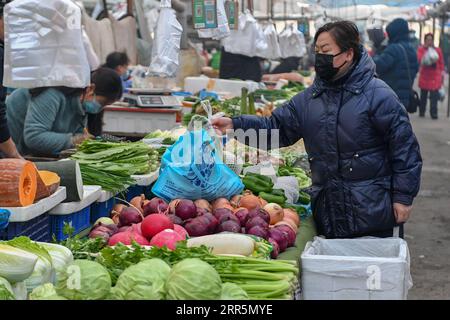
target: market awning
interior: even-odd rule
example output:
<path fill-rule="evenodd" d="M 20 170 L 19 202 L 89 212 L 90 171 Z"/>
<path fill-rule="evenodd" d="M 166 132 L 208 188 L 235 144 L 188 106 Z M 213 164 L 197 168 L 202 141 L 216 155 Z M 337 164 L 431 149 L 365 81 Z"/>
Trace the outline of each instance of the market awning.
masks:
<path fill-rule="evenodd" d="M 397 7 L 417 7 L 421 5 L 433 4 L 438 2 L 438 0 L 377 0 L 319 0 L 308 0 L 304 1 L 298 1 L 301 2 L 306 2 L 312 4 L 318 4 L 324 7 L 333 8 L 340 7 L 344 7 L 352 5 L 383 5 Z"/>

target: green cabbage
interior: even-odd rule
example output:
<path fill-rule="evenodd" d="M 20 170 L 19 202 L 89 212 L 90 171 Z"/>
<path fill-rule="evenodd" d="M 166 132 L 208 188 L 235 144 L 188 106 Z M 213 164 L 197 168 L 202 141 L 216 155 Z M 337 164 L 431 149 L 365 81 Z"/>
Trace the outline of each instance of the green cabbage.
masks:
<path fill-rule="evenodd" d="M 165 284 L 171 270 L 168 264 L 159 259 L 152 259 L 150 260 L 145 260 L 135 265 L 128 267 L 119 277 L 115 286 L 112 290 L 112 296 L 118 300 L 161 300 L 165 298 Z"/>
<path fill-rule="evenodd" d="M 59 296 L 58 295 L 52 283 L 47 283 L 35 288 L 30 294 L 29 297 L 30 300 L 67 300 L 66 298 Z"/>
<path fill-rule="evenodd" d="M 5 279 L 1 277 L 0 278 L 0 300 L 15 300 L 15 296 L 12 288 L 9 282 Z"/>
<path fill-rule="evenodd" d="M 100 300 L 106 297 L 109 293 L 111 289 L 111 279 L 109 273 L 103 266 L 96 262 L 85 260 L 76 260 L 66 268 L 61 274 L 57 282 L 56 289 L 58 294 L 70 300 Z"/>
<path fill-rule="evenodd" d="M 25 279 L 29 278 L 33 271 L 38 260 L 38 256 L 34 254 L 28 252 L 5 244 L 0 244 L 0 277 L 5 278 L 8 282 L 13 283 L 24 281 Z"/>
<path fill-rule="evenodd" d="M 249 298 L 246 292 L 242 288 L 237 285 L 233 283 L 224 283 L 222 286 L 221 300 L 249 300 Z"/>
<path fill-rule="evenodd" d="M 170 300 L 217 300 L 221 298 L 222 285 L 221 278 L 215 269 L 207 263 L 197 258 L 190 259 L 186 259 L 178 263 L 173 267 L 166 284 L 167 298 Z"/>
<path fill-rule="evenodd" d="M 54 274 L 54 270 L 51 262 L 40 257 L 39 258 L 31 275 L 31 276 L 24 281 L 29 294 L 35 288 L 48 282 L 51 282 Z"/>

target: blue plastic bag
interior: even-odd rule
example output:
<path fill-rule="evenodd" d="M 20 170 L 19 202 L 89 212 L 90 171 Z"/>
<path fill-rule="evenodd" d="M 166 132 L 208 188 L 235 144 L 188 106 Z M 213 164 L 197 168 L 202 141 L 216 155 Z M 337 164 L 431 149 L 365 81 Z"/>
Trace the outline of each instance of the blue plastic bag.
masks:
<path fill-rule="evenodd" d="M 188 131 L 185 135 L 181 136 L 177 142 L 164 153 L 161 163 L 160 175 L 152 190 L 155 195 L 167 201 L 175 199 L 188 199 L 192 200 L 203 199 L 210 201 L 214 200 L 220 197 L 224 197 L 229 199 L 233 196 L 242 192 L 244 188 L 242 181 L 222 160 L 217 151 L 214 141 L 208 133 L 204 130 L 199 130 L 195 131 Z"/>

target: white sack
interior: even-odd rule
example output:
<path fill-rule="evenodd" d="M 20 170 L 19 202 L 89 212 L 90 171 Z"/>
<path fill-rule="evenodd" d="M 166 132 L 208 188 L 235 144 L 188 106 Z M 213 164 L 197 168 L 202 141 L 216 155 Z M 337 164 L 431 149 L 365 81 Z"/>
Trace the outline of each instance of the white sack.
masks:
<path fill-rule="evenodd" d="M 23 88 L 62 86 L 79 88 L 88 86 L 90 82 L 90 69 L 83 41 L 81 23 L 81 9 L 70 0 L 16 0 L 7 5 L 4 10 L 5 30 L 5 52 L 3 85 L 6 87 Z"/>

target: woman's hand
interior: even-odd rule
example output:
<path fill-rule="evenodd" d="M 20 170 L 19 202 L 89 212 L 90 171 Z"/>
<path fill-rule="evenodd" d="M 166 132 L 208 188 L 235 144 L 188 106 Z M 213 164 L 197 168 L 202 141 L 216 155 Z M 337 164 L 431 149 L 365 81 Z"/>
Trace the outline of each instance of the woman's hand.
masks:
<path fill-rule="evenodd" d="M 409 206 L 398 203 L 394 203 L 393 207 L 396 220 L 397 223 L 404 223 L 408 221 L 410 217 L 412 209 L 412 205 Z"/>
<path fill-rule="evenodd" d="M 227 117 L 220 117 L 222 118 L 213 119 L 212 121 L 212 125 L 216 132 L 221 135 L 225 135 L 227 130 L 229 130 L 233 129 L 233 126 L 232 119 Z"/>

